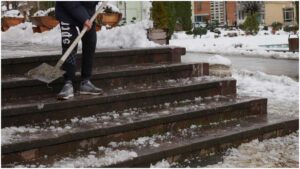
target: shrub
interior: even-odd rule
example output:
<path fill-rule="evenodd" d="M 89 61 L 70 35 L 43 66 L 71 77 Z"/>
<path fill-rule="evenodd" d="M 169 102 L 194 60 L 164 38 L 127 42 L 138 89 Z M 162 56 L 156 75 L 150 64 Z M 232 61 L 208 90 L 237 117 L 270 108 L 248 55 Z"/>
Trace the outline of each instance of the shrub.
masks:
<path fill-rule="evenodd" d="M 299 29 L 297 25 L 287 25 L 285 26 L 284 26 L 283 30 L 286 32 L 291 32 L 291 31 L 295 32 Z"/>
<path fill-rule="evenodd" d="M 272 29 L 277 31 L 278 30 L 282 28 L 282 23 L 278 22 L 273 22 L 271 26 L 272 26 Z"/>
<path fill-rule="evenodd" d="M 257 15 L 256 13 L 252 15 L 249 14 L 246 19 L 244 23 L 243 24 L 244 29 L 247 33 L 251 34 L 255 33 L 256 34 L 258 32 L 259 28 L 259 23 L 257 19 Z"/>
<path fill-rule="evenodd" d="M 243 24 L 239 24 L 238 27 L 239 29 L 244 30 L 244 25 Z"/>
<path fill-rule="evenodd" d="M 187 35 L 192 35 L 193 33 L 194 32 L 190 30 L 185 32 Z"/>
<path fill-rule="evenodd" d="M 263 29 L 263 30 L 268 31 L 268 26 L 264 26 Z"/>
<path fill-rule="evenodd" d="M 194 36 L 194 38 L 198 35 L 199 35 L 201 39 L 201 36 L 206 34 L 207 33 L 207 29 L 202 27 L 197 27 L 199 28 L 194 28 L 193 32 Z"/>

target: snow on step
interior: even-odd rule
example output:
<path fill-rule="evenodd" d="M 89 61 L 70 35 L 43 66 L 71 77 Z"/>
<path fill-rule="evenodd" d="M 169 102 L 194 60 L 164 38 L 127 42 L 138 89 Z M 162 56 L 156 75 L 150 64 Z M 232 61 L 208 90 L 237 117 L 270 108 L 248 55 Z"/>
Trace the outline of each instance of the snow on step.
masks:
<path fill-rule="evenodd" d="M 147 107 L 139 108 L 133 108 L 127 109 L 120 111 L 115 111 L 103 113 L 99 113 L 92 116 L 84 117 L 75 117 L 71 119 L 49 121 L 49 120 L 39 124 L 29 124 L 25 126 L 21 126 L 17 127 L 14 126 L 2 128 L 2 145 L 10 144 L 32 140 L 38 140 L 41 138 L 53 138 L 65 135 L 66 134 L 76 133 L 88 129 L 92 130 L 93 129 L 107 128 L 136 122 L 159 118 L 171 115 L 180 114 L 191 111 L 204 110 L 206 109 L 219 107 L 226 103 L 237 103 L 251 99 L 246 97 L 241 98 L 237 97 L 222 96 L 216 95 L 218 96 L 201 98 L 202 97 L 196 97 L 192 100 L 183 100 L 175 101 L 171 103 L 168 102 L 157 105 Z"/>

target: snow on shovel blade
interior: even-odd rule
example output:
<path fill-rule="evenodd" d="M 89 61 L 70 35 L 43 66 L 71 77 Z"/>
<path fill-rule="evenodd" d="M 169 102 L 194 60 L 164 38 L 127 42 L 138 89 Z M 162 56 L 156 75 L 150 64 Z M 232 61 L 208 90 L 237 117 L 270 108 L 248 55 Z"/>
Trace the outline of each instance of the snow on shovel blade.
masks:
<path fill-rule="evenodd" d="M 44 82 L 48 84 L 62 76 L 65 72 L 58 67 L 49 65 L 45 63 L 44 63 L 39 66 L 35 68 L 28 71 L 27 76 L 32 77 L 30 78 L 36 79 L 40 81 Z"/>

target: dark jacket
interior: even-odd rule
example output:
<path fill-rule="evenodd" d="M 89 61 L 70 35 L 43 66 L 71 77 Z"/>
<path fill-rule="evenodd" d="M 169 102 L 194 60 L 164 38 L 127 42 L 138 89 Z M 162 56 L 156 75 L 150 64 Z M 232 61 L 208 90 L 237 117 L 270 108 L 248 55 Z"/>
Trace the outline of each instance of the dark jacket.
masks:
<path fill-rule="evenodd" d="M 55 12 L 56 18 L 60 21 L 61 21 L 72 24 L 78 26 L 82 26 L 87 19 L 90 19 L 95 12 L 95 8 L 98 2 L 88 1 L 57 1 L 56 3 Z"/>

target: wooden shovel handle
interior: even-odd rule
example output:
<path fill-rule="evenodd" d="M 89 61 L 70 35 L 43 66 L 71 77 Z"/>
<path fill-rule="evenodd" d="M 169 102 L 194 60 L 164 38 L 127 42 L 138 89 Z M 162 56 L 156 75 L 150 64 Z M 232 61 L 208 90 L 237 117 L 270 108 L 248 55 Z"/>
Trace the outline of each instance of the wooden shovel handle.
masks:
<path fill-rule="evenodd" d="M 58 68 L 62 66 L 62 65 L 70 54 L 81 39 L 86 32 L 87 31 L 87 27 L 85 25 L 83 29 L 81 32 L 73 42 L 71 45 L 60 59 L 57 63 L 55 67 L 59 67 Z M 102 3 L 95 13 L 91 18 L 90 20 L 92 23 L 100 12 L 103 7 L 106 6 L 107 2 L 108 1 L 103 1 Z"/>

